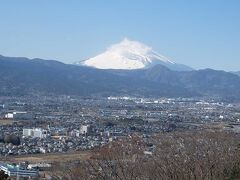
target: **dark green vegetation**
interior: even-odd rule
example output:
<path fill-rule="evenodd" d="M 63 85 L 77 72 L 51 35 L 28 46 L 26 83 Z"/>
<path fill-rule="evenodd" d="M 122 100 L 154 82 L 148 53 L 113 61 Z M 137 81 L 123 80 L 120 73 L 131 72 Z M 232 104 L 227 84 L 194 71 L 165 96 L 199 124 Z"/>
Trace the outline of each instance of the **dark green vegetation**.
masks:
<path fill-rule="evenodd" d="M 7 180 L 8 179 L 8 175 L 5 174 L 4 171 L 0 171 L 0 180 Z"/>
<path fill-rule="evenodd" d="M 210 97 L 223 98 L 233 100 L 239 99 L 240 95 L 240 77 L 234 74 L 221 71 L 217 71 L 209 69 L 194 71 L 181 72 L 173 71 L 161 65 L 157 65 L 150 69 L 126 71 L 122 70 L 101 70 L 90 68 L 64 64 L 57 61 L 50 61 L 38 59 L 31 60 L 24 58 L 12 58 L 0 56 L 0 95 L 16 96 L 38 94 L 56 94 L 88 96 L 107 96 L 114 95 L 147 96 L 145 97 L 153 96 L 158 97 L 162 96 L 167 97 L 201 97 L 205 96 Z"/>
<path fill-rule="evenodd" d="M 6 143 L 10 143 L 14 145 L 20 145 L 20 138 L 17 136 L 12 134 L 10 135 L 6 135 L 3 137 L 4 136 L 0 137 L 0 144 L 1 142 Z"/>

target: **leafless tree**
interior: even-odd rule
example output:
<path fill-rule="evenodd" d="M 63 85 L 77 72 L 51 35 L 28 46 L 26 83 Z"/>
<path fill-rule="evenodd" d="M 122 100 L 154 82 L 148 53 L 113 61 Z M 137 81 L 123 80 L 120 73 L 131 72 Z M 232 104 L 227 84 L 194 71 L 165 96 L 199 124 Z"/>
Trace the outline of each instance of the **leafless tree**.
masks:
<path fill-rule="evenodd" d="M 129 138 L 123 139 L 103 147 L 98 151 L 94 151 L 90 160 L 80 162 L 79 164 L 72 166 L 63 165 L 62 176 L 68 179 L 78 180 L 79 179 L 92 180 L 96 179 L 105 180 L 157 180 L 161 179 L 168 180 L 177 180 L 181 179 L 185 180 L 200 180 L 231 179 L 240 178 L 240 167 L 239 136 L 231 133 L 221 132 L 195 131 L 197 132 L 177 132 L 173 133 L 157 134 L 148 139 L 144 138 L 140 135 L 136 135 Z M 149 143 L 153 144 L 152 151 L 153 155 L 147 155 L 143 153 L 148 147 Z"/>

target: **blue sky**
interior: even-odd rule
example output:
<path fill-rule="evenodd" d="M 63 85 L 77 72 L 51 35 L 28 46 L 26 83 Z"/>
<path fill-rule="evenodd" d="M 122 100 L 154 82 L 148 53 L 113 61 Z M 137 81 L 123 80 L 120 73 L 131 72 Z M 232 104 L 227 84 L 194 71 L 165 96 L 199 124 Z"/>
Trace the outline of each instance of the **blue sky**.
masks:
<path fill-rule="evenodd" d="M 125 37 L 142 42 L 152 47 L 156 51 L 170 58 L 176 62 L 188 65 L 197 69 L 206 68 L 223 69 L 228 71 L 233 70 L 240 70 L 240 0 L 234 0 L 169 0 L 71 0 L 41 0 L 37 1 L 29 0 L 0 0 L 0 54 L 7 56 L 22 56 L 31 58 L 36 57 L 48 59 L 56 59 L 68 63 L 89 58 L 94 56 L 103 51 L 111 44 L 119 42 Z"/>

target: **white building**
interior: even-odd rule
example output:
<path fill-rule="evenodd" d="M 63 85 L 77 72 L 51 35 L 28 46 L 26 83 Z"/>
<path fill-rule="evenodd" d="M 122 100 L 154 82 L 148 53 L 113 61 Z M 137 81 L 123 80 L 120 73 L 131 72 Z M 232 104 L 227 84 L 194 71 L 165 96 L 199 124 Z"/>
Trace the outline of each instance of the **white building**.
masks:
<path fill-rule="evenodd" d="M 34 117 L 32 115 L 26 112 L 21 112 L 15 111 L 13 112 L 7 112 L 9 113 L 5 114 L 5 118 L 8 119 L 19 119 L 26 120 L 31 119 Z"/>
<path fill-rule="evenodd" d="M 89 125 L 81 125 L 80 130 L 80 134 L 88 134 L 92 131 L 92 127 Z"/>
<path fill-rule="evenodd" d="M 74 130 L 70 132 L 70 136 L 75 137 L 79 137 L 80 135 L 80 131 L 78 130 Z"/>
<path fill-rule="evenodd" d="M 40 138 L 45 138 L 49 135 L 48 134 L 47 130 L 44 130 L 40 128 L 29 129 L 25 129 L 24 127 L 23 132 L 23 137 L 27 137 Z"/>

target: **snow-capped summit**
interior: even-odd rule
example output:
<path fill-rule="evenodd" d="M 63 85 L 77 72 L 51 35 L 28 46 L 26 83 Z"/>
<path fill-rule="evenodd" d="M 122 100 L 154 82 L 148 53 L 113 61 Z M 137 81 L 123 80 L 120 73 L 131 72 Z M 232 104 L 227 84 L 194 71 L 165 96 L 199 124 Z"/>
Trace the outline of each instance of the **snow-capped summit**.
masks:
<path fill-rule="evenodd" d="M 161 55 L 157 53 L 150 47 L 146 45 L 136 41 L 132 41 L 126 38 L 117 44 L 115 44 L 109 47 L 105 52 L 87 60 L 78 62 L 75 64 L 81 65 L 88 66 L 100 69 L 129 69 L 127 70 L 135 69 L 139 69 L 148 68 L 153 66 L 157 64 L 161 64 L 166 66 L 170 68 L 175 70 L 178 68 L 171 68 L 172 67 L 179 66 L 179 64 L 177 64 L 166 57 Z"/>

